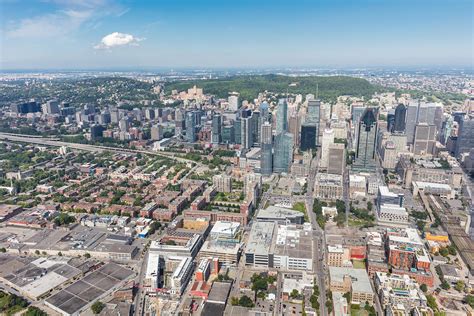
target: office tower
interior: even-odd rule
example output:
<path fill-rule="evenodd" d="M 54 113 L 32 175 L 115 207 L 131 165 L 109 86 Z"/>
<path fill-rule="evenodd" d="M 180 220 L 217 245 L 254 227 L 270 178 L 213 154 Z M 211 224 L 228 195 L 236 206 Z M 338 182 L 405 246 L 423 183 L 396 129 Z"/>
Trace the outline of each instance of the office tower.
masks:
<path fill-rule="evenodd" d="M 273 138 L 272 131 L 272 125 L 268 122 L 264 122 L 261 128 L 261 173 L 264 175 L 271 175 L 273 168 L 273 163 L 272 152 L 273 148 L 272 143 Z"/>
<path fill-rule="evenodd" d="M 185 126 L 186 124 L 186 138 L 188 142 L 195 142 L 197 138 L 196 127 L 197 129 L 196 114 L 193 110 L 193 112 L 187 112 L 186 115 Z"/>
<path fill-rule="evenodd" d="M 352 126 L 357 127 L 360 119 L 364 112 L 366 108 L 366 107 L 362 105 L 358 105 L 354 104 L 351 108 L 351 116 Z"/>
<path fill-rule="evenodd" d="M 260 143 L 261 122 L 260 117 L 260 112 L 256 111 L 255 110 L 252 114 L 252 122 L 253 146 L 258 146 Z"/>
<path fill-rule="evenodd" d="M 211 133 L 212 142 L 213 144 L 217 144 L 221 143 L 222 139 L 222 134 L 221 136 L 222 130 L 222 117 L 220 113 L 215 113 L 212 118 L 212 135 Z"/>
<path fill-rule="evenodd" d="M 110 113 L 106 110 L 98 115 L 98 123 L 101 125 L 106 125 L 110 123 L 111 123 L 111 117 Z"/>
<path fill-rule="evenodd" d="M 310 125 L 312 125 L 316 127 L 315 134 L 316 132 L 315 142 L 316 146 L 319 146 L 319 137 L 320 123 L 321 117 L 320 119 L 321 111 L 321 101 L 319 100 L 308 100 L 308 107 L 307 116 L 305 122 L 305 124 Z"/>
<path fill-rule="evenodd" d="M 387 114 L 387 131 L 388 131 L 392 132 L 394 127 L 395 119 L 395 113 L 393 111 L 389 111 Z"/>
<path fill-rule="evenodd" d="M 145 116 L 145 117 L 147 120 L 151 120 L 155 119 L 155 110 L 151 108 L 147 108 L 144 110 Z"/>
<path fill-rule="evenodd" d="M 278 134 L 275 138 L 275 148 L 273 164 L 274 172 L 279 173 L 284 172 L 288 172 L 291 165 L 292 160 L 293 156 L 293 134 L 286 132 Z"/>
<path fill-rule="evenodd" d="M 119 128 L 121 132 L 127 132 L 129 130 L 130 124 L 128 118 L 129 117 L 123 117 L 119 122 Z"/>
<path fill-rule="evenodd" d="M 345 145 L 341 143 L 334 143 L 329 146 L 328 151 L 328 158 L 327 173 L 332 174 L 336 174 L 341 175 L 343 174 L 346 161 L 345 152 Z"/>
<path fill-rule="evenodd" d="M 222 143 L 227 144 L 231 144 L 235 143 L 235 139 L 234 126 L 232 125 L 224 125 L 222 129 Z"/>
<path fill-rule="evenodd" d="M 240 118 L 235 121 L 234 122 L 234 131 L 235 143 L 237 144 L 241 144 L 242 142 L 242 123 Z"/>
<path fill-rule="evenodd" d="M 57 100 L 50 100 L 45 103 L 47 104 L 43 104 L 42 108 L 42 112 L 45 114 L 51 115 L 52 114 L 60 114 L 59 103 Z"/>
<path fill-rule="evenodd" d="M 301 129 L 301 130 L 300 151 L 306 151 L 310 149 L 315 149 L 316 147 L 316 127 L 317 126 L 313 125 L 302 124 Z"/>
<path fill-rule="evenodd" d="M 474 149 L 474 119 L 466 116 L 460 122 L 458 130 L 458 138 L 456 142 L 455 150 L 455 154 L 457 158 L 464 153 L 468 153 Z"/>
<path fill-rule="evenodd" d="M 246 116 L 248 117 L 241 118 L 241 140 L 242 148 L 246 149 L 250 149 L 253 145 L 253 121 L 252 116 Z"/>
<path fill-rule="evenodd" d="M 372 171 L 376 168 L 375 155 L 376 142 L 377 128 L 377 108 L 366 108 L 363 115 L 361 117 L 357 129 L 357 135 L 358 135 L 356 148 L 355 159 L 353 166 L 353 169 L 357 171 Z"/>
<path fill-rule="evenodd" d="M 277 135 L 284 132 L 288 131 L 288 105 L 285 99 L 280 99 L 278 105 L 277 109 L 276 126 L 276 133 Z"/>
<path fill-rule="evenodd" d="M 103 131 L 105 130 L 104 127 L 98 124 L 95 124 L 90 127 L 90 132 L 91 140 L 95 140 L 98 138 L 104 137 L 103 136 Z"/>
<path fill-rule="evenodd" d="M 262 102 L 259 107 L 260 114 L 261 126 L 264 122 L 268 122 L 270 121 L 270 117 L 269 106 L 267 102 Z"/>
<path fill-rule="evenodd" d="M 407 143 L 409 144 L 413 144 L 415 132 L 415 128 L 417 123 L 418 107 L 418 102 L 420 101 L 411 101 L 408 106 L 407 108 L 406 119 L 406 127 Z"/>
<path fill-rule="evenodd" d="M 186 116 L 183 110 L 179 108 L 175 110 L 175 135 L 179 136 L 184 134 L 183 133 L 185 128 L 185 116 Z"/>
<path fill-rule="evenodd" d="M 296 114 L 298 113 L 292 113 L 289 118 L 288 123 L 288 130 L 292 135 L 293 133 L 294 141 L 294 145 L 297 146 L 299 145 L 299 141 L 300 129 L 301 129 L 300 125 L 299 116 Z"/>
<path fill-rule="evenodd" d="M 235 93 L 233 93 L 229 95 L 228 100 L 228 109 L 233 112 L 237 111 L 239 108 L 239 94 Z"/>
<path fill-rule="evenodd" d="M 327 169 L 329 160 L 329 148 L 333 143 L 334 145 L 334 131 L 330 128 L 326 128 L 323 133 L 322 142 L 321 154 L 320 167 L 324 169 Z"/>
<path fill-rule="evenodd" d="M 157 141 L 162 139 L 163 137 L 163 127 L 161 124 L 157 124 L 157 125 L 152 126 L 151 131 L 151 140 L 155 140 Z"/>
<path fill-rule="evenodd" d="M 436 125 L 429 125 L 425 123 L 420 123 L 416 125 L 415 132 L 415 137 L 413 147 L 413 153 L 416 155 L 428 155 L 432 154 L 436 141 Z"/>
<path fill-rule="evenodd" d="M 395 112 L 395 118 L 392 132 L 399 133 L 404 133 L 405 131 L 406 123 L 406 118 L 407 110 L 405 105 L 404 104 L 400 104 L 396 107 Z"/>
<path fill-rule="evenodd" d="M 111 122 L 111 123 L 115 124 L 119 124 L 118 123 L 120 119 L 119 114 L 119 112 L 117 108 L 113 108 L 110 110 Z"/>

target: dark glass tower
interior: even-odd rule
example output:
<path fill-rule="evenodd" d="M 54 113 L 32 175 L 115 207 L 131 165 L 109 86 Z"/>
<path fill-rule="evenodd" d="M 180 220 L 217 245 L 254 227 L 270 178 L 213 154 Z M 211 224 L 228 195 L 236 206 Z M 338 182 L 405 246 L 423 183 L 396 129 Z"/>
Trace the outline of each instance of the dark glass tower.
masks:
<path fill-rule="evenodd" d="M 406 105 L 400 104 L 396 107 L 395 111 L 395 115 L 393 128 L 392 132 L 404 133 L 405 132 L 406 124 L 406 116 L 407 110 L 405 106 Z"/>
<path fill-rule="evenodd" d="M 360 119 L 357 130 L 358 132 L 356 153 L 355 160 L 353 166 L 353 170 L 358 171 L 374 171 L 376 167 L 375 154 L 376 145 L 377 125 L 377 108 L 367 108 L 364 112 Z"/>

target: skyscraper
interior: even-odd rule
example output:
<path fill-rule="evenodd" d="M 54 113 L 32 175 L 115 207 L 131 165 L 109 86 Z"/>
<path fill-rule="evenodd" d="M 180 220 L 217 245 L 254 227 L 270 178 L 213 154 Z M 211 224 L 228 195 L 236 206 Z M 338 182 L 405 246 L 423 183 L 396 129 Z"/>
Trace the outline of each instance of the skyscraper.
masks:
<path fill-rule="evenodd" d="M 341 143 L 334 143 L 329 146 L 328 151 L 328 162 L 327 173 L 331 174 L 335 174 L 342 175 L 344 171 L 345 161 L 346 160 L 345 155 L 345 145 Z"/>
<path fill-rule="evenodd" d="M 400 104 L 396 107 L 395 112 L 395 118 L 392 132 L 401 133 L 405 132 L 406 124 L 405 120 L 406 120 L 407 109 L 406 108 L 404 104 Z"/>
<path fill-rule="evenodd" d="M 253 146 L 253 120 L 252 116 L 249 116 L 241 118 L 241 140 L 242 148 L 249 149 Z"/>
<path fill-rule="evenodd" d="M 464 117 L 460 122 L 458 130 L 458 138 L 456 142 L 456 147 L 455 154 L 457 158 L 463 153 L 469 153 L 474 147 L 474 118 Z"/>
<path fill-rule="evenodd" d="M 162 139 L 163 137 L 163 127 L 161 124 L 157 124 L 153 126 L 152 125 L 151 132 L 151 140 L 157 140 L 157 141 Z"/>
<path fill-rule="evenodd" d="M 236 144 L 240 144 L 242 143 L 241 134 L 242 127 L 242 123 L 240 118 L 238 118 L 234 123 L 234 134 L 235 142 Z"/>
<path fill-rule="evenodd" d="M 229 110 L 234 112 L 238 110 L 239 108 L 239 94 L 237 93 L 233 93 L 229 95 L 228 100 L 228 104 L 229 104 L 228 108 Z"/>
<path fill-rule="evenodd" d="M 213 144 L 217 144 L 221 143 L 222 139 L 222 134 L 221 136 L 222 130 L 222 117 L 220 113 L 215 113 L 212 118 L 212 129 L 211 134 L 212 142 Z"/>
<path fill-rule="evenodd" d="M 334 131 L 330 128 L 326 128 L 323 133 L 321 150 L 321 154 L 320 167 L 324 169 L 327 169 L 329 161 L 329 149 L 332 144 L 334 144 Z"/>
<path fill-rule="evenodd" d="M 196 118 L 196 114 L 193 110 L 193 112 L 187 112 L 186 115 L 186 138 L 188 142 L 195 142 L 197 138 L 196 130 L 197 122 Z"/>
<path fill-rule="evenodd" d="M 432 124 L 430 125 L 426 123 L 420 123 L 416 125 L 415 132 L 415 137 L 413 147 L 413 153 L 416 155 L 428 155 L 432 154 L 436 141 L 436 126 Z"/>
<path fill-rule="evenodd" d="M 377 108 L 366 108 L 363 114 L 360 119 L 357 129 L 357 136 L 358 134 L 355 160 L 353 165 L 353 169 L 357 171 L 372 171 L 376 168 L 375 155 L 376 144 L 377 126 Z"/>
<path fill-rule="evenodd" d="M 274 169 L 273 168 L 274 172 L 279 173 L 284 172 L 288 172 L 291 165 L 292 160 L 293 156 L 293 134 L 286 132 L 278 134 L 275 138 L 275 149 L 273 165 Z"/>
<path fill-rule="evenodd" d="M 310 149 L 315 149 L 316 147 L 316 126 L 314 125 L 309 124 L 309 125 L 305 123 L 301 127 L 301 131 L 300 150 L 302 151 L 306 151 Z"/>
<path fill-rule="evenodd" d="M 315 126 L 315 146 L 319 146 L 319 137 L 321 109 L 321 101 L 319 100 L 308 100 L 308 106 L 307 117 L 305 121 L 305 124 Z"/>
<path fill-rule="evenodd" d="M 387 131 L 392 132 L 394 127 L 395 121 L 395 114 L 393 110 L 387 113 Z"/>
<path fill-rule="evenodd" d="M 284 132 L 288 131 L 288 105 L 285 99 L 280 99 L 278 105 L 277 109 L 276 128 L 276 133 L 277 135 Z"/>
<path fill-rule="evenodd" d="M 268 122 L 264 122 L 261 128 L 261 173 L 264 175 L 271 175 L 273 168 L 273 161 L 272 152 L 273 148 L 272 143 L 273 138 L 272 133 L 272 125 Z"/>

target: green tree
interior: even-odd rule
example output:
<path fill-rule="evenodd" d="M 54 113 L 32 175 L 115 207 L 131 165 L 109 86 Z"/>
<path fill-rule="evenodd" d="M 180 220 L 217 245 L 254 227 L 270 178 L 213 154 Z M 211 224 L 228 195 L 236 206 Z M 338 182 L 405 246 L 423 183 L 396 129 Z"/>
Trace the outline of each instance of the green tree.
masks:
<path fill-rule="evenodd" d="M 438 311 L 438 306 L 435 298 L 431 295 L 427 295 L 426 297 L 427 299 L 427 303 L 428 307 L 429 307 L 434 311 Z"/>
<path fill-rule="evenodd" d="M 239 305 L 244 307 L 248 307 L 250 308 L 255 306 L 253 302 L 249 296 L 243 295 L 239 300 Z"/>
<path fill-rule="evenodd" d="M 439 251 L 440 255 L 444 257 L 447 257 L 449 254 L 449 250 L 446 248 L 441 248 Z"/>
<path fill-rule="evenodd" d="M 293 289 L 291 293 L 290 292 L 290 296 L 293 300 L 294 299 L 298 298 L 299 294 L 298 290 L 297 289 Z"/>
<path fill-rule="evenodd" d="M 473 308 L 474 308 L 474 295 L 466 295 L 466 298 L 465 296 L 464 301 L 468 304 Z"/>
<path fill-rule="evenodd" d="M 97 315 L 98 314 L 105 308 L 105 304 L 99 301 L 98 301 L 94 303 L 91 307 L 92 312 Z"/>
<path fill-rule="evenodd" d="M 426 284 L 422 284 L 421 283 L 420 288 L 424 293 L 426 293 L 428 289 Z"/>
<path fill-rule="evenodd" d="M 465 286 L 464 282 L 460 280 L 461 281 L 457 281 L 455 286 L 454 288 L 459 292 L 465 291 L 464 290 Z"/>

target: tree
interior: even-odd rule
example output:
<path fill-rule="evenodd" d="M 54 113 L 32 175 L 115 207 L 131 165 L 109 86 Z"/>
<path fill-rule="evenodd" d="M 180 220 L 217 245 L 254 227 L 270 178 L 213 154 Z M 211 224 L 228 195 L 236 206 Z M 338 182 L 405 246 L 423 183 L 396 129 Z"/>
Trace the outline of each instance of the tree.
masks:
<path fill-rule="evenodd" d="M 434 311 L 438 311 L 438 306 L 435 298 L 431 295 L 427 295 L 426 297 L 427 299 L 427 303 L 428 307 L 429 307 Z"/>
<path fill-rule="evenodd" d="M 424 231 L 425 223 L 426 222 L 422 220 L 418 220 L 416 223 L 418 230 L 422 232 Z"/>
<path fill-rule="evenodd" d="M 465 286 L 464 282 L 460 280 L 461 281 L 457 281 L 455 286 L 454 288 L 459 292 L 465 291 L 464 290 Z"/>
<path fill-rule="evenodd" d="M 92 312 L 97 315 L 98 314 L 105 308 L 105 304 L 99 301 L 98 301 L 94 303 L 91 307 Z"/>
<path fill-rule="evenodd" d="M 326 305 L 327 310 L 328 314 L 331 314 L 333 309 L 333 302 L 331 300 L 327 300 L 325 305 Z"/>
<path fill-rule="evenodd" d="M 351 292 L 347 292 L 342 296 L 345 298 L 346 298 L 348 304 L 350 304 L 351 300 Z"/>
<path fill-rule="evenodd" d="M 368 211 L 372 211 L 373 205 L 373 203 L 369 201 L 368 203 L 367 201 L 367 209 Z"/>
<path fill-rule="evenodd" d="M 89 253 L 85 253 L 84 256 L 84 257 L 88 259 L 92 257 L 91 256 Z"/>
<path fill-rule="evenodd" d="M 239 299 L 239 305 L 244 307 L 248 307 L 250 308 L 255 306 L 252 300 L 248 296 L 244 295 Z"/>
<path fill-rule="evenodd" d="M 469 304 L 473 309 L 474 307 L 474 295 L 467 295 L 464 299 L 467 304 Z"/>
<path fill-rule="evenodd" d="M 449 283 L 445 280 L 443 280 L 440 286 L 442 289 L 446 290 L 450 289 L 450 287 Z"/>
<path fill-rule="evenodd" d="M 294 299 L 298 298 L 299 294 L 298 290 L 297 289 L 293 289 L 291 293 L 290 292 L 290 296 L 293 300 Z"/>
<path fill-rule="evenodd" d="M 47 316 L 48 314 L 40 309 L 36 307 L 32 306 L 30 306 L 27 311 L 22 315 L 29 316 Z"/>
<path fill-rule="evenodd" d="M 441 248 L 439 252 L 441 256 L 446 257 L 449 255 L 449 252 L 447 248 Z"/>
<path fill-rule="evenodd" d="M 422 284 L 421 283 L 420 288 L 424 293 L 426 293 L 428 289 L 426 284 Z"/>
<path fill-rule="evenodd" d="M 239 304 L 239 299 L 236 297 L 232 297 L 231 300 L 231 305 L 234 306 L 238 306 Z"/>
<path fill-rule="evenodd" d="M 457 255 L 457 251 L 454 245 L 450 245 L 447 247 L 448 249 L 449 254 L 454 256 Z"/>
<path fill-rule="evenodd" d="M 6 248 L 2 247 L 1 249 L 0 247 L 0 253 L 5 253 L 6 252 Z"/>

